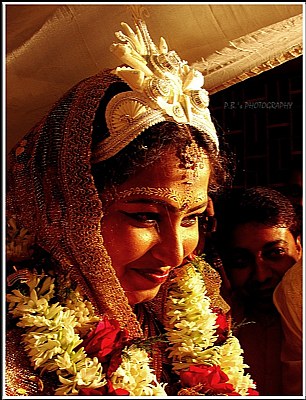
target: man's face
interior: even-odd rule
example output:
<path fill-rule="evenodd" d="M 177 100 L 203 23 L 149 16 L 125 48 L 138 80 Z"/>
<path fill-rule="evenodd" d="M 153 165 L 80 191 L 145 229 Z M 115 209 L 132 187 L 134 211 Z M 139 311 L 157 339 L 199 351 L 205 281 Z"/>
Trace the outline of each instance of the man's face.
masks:
<path fill-rule="evenodd" d="M 247 223 L 237 226 L 234 230 L 230 239 L 230 248 L 226 258 L 226 268 L 234 291 L 250 302 L 258 307 L 271 305 L 273 292 L 287 270 L 299 260 L 302 252 L 299 237 L 296 242 L 291 232 L 287 228 L 271 227 L 258 223 Z"/>

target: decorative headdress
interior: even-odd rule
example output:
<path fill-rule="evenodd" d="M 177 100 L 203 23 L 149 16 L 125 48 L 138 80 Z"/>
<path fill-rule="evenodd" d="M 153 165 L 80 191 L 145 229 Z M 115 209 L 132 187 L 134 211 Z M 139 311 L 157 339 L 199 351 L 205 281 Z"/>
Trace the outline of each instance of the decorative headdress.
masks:
<path fill-rule="evenodd" d="M 172 121 L 193 126 L 207 134 L 215 144 L 218 150 L 218 137 L 208 109 L 209 101 L 208 92 L 203 88 L 204 82 L 204 76 L 197 70 L 189 67 L 186 61 L 181 60 L 175 51 L 169 51 L 165 39 L 161 37 L 158 48 L 153 42 L 150 36 L 145 23 L 137 14 L 138 7 L 131 7 L 135 23 L 135 33 L 126 22 L 121 24 L 123 31 L 116 32 L 116 37 L 123 43 L 115 43 L 111 46 L 111 50 L 122 62 L 129 66 L 117 67 L 114 73 L 130 86 L 132 90 L 115 95 L 108 104 L 106 110 L 106 121 L 109 132 L 109 136 L 98 145 L 93 155 L 92 162 L 99 162 L 111 157 L 123 148 L 146 129 L 162 121 Z"/>

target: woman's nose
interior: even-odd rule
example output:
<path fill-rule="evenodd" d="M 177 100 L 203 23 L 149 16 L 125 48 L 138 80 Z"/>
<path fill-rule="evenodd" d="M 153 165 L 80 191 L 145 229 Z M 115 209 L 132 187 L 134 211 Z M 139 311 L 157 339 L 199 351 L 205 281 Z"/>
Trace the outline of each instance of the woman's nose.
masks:
<path fill-rule="evenodd" d="M 185 257 L 187 256 L 184 245 L 185 241 L 182 233 L 180 229 L 172 229 L 174 228 L 162 232 L 161 230 L 159 237 L 159 241 L 154 246 L 151 251 L 154 257 L 159 260 L 162 261 L 163 265 L 168 266 L 174 267 L 178 266 L 182 264 Z"/>

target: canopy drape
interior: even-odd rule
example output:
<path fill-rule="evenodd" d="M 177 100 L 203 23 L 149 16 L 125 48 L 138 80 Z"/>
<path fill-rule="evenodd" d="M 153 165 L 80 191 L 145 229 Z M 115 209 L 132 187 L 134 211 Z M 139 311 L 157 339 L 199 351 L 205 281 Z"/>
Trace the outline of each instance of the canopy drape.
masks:
<path fill-rule="evenodd" d="M 46 113 L 54 102 L 69 88 L 80 80 L 104 68 L 115 67 L 119 62 L 109 50 L 110 45 L 115 41 L 115 32 L 121 29 L 120 22 L 127 22 L 133 29 L 133 20 L 128 4 L 86 3 L 82 4 L 34 3 L 21 4 L 4 3 L 5 10 L 4 25 L 4 33 L 6 49 L 6 133 L 8 150 Z M 140 6 L 152 37 L 156 43 L 162 35 L 166 40 L 170 49 L 176 50 L 180 57 L 203 72 L 205 76 L 205 88 L 212 94 L 236 83 L 265 71 L 302 54 L 303 34 L 303 3 L 274 4 L 216 3 L 171 3 L 145 4 Z"/>

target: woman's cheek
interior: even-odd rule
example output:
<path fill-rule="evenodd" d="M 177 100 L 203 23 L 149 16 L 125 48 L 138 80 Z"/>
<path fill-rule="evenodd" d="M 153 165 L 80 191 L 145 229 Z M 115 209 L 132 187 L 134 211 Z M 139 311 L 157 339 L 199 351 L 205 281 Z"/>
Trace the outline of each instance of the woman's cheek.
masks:
<path fill-rule="evenodd" d="M 158 238 L 156 233 L 152 229 L 140 228 L 142 229 L 129 226 L 127 227 L 121 227 L 121 230 L 117 236 L 116 240 L 112 239 L 111 242 L 113 243 L 108 247 L 106 243 L 106 248 L 113 262 L 113 264 L 121 266 L 132 262 L 139 259 L 144 255 L 158 242 Z M 120 243 L 120 246 L 117 245 Z M 120 250 L 117 248 L 120 247 Z"/>
<path fill-rule="evenodd" d="M 120 236 L 120 243 L 121 251 L 124 252 L 126 258 L 128 258 L 128 262 L 134 261 L 141 257 L 149 251 L 158 241 L 158 236 L 155 230 L 148 228 L 136 228 L 131 226 L 123 230 Z M 124 248 L 124 251 L 121 249 Z"/>
<path fill-rule="evenodd" d="M 184 250 L 186 255 L 187 256 L 193 252 L 197 247 L 199 239 L 199 233 L 197 225 L 195 228 L 190 230 L 186 235 L 184 246 Z"/>

